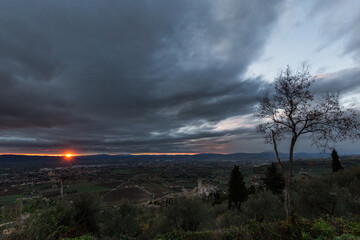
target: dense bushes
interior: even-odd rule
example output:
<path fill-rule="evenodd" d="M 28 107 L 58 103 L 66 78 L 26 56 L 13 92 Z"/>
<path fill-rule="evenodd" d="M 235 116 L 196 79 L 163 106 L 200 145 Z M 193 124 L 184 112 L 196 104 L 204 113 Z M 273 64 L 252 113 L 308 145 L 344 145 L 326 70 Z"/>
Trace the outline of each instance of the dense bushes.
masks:
<path fill-rule="evenodd" d="M 357 168 L 341 171 L 329 176 L 322 176 L 316 177 L 306 180 L 299 181 L 294 184 L 294 208 L 297 214 L 302 216 L 311 218 L 318 217 L 325 215 L 336 216 L 348 216 L 360 214 L 360 168 Z"/>
<path fill-rule="evenodd" d="M 283 204 L 280 199 L 279 195 L 275 195 L 268 191 L 262 191 L 251 195 L 249 199 L 244 203 L 243 203 L 241 208 L 243 217 L 245 221 L 249 219 L 254 219 L 258 221 L 271 221 L 277 219 L 282 219 L 285 217 L 285 213 Z"/>
<path fill-rule="evenodd" d="M 176 230 L 190 231 L 194 231 L 201 230 L 213 227 L 211 221 L 215 220 L 214 219 L 214 208 L 210 204 L 202 202 L 201 199 L 192 199 L 180 198 L 175 201 L 170 205 L 164 207 L 162 211 L 163 218 L 162 227 L 162 232 L 170 232 Z"/>
<path fill-rule="evenodd" d="M 100 212 L 101 208 L 100 206 L 101 202 L 96 198 L 90 195 L 82 195 L 84 196 L 76 200 L 75 201 L 73 205 L 73 218 L 75 225 L 75 226 L 80 225 L 84 225 L 86 228 L 87 232 L 93 233 L 94 234 L 98 233 L 99 229 Z"/>
<path fill-rule="evenodd" d="M 100 236 L 106 236 L 112 239 L 130 239 L 138 236 L 141 234 L 142 230 L 140 221 L 138 219 L 140 214 L 139 207 L 127 201 L 121 201 L 116 208 L 112 208 L 108 207 L 102 211 L 100 225 L 101 225 L 100 232 Z"/>
<path fill-rule="evenodd" d="M 143 217 L 147 215 L 141 212 L 138 206 L 128 201 L 120 201 L 117 207 L 106 206 L 96 197 L 89 195 L 84 195 L 72 202 L 60 201 L 49 207 L 47 210 L 34 213 L 17 227 L 22 231 L 13 234 L 12 239 L 55 239 L 80 236 L 91 233 L 95 238 L 120 239 L 131 239 L 139 236 L 143 231 L 141 226 L 140 215 Z"/>
<path fill-rule="evenodd" d="M 66 232 L 71 224 L 71 208 L 69 204 L 64 202 L 59 202 L 54 205 L 49 207 L 48 210 L 44 211 L 35 212 L 28 218 L 25 221 L 22 225 L 17 227 L 23 231 L 16 232 L 14 238 L 17 239 L 57 239 L 62 236 L 62 234 Z"/>
<path fill-rule="evenodd" d="M 99 207 L 94 199 L 89 196 L 85 195 L 73 203 L 62 201 L 56 202 L 52 205 L 49 205 L 47 210 L 34 212 L 22 223 L 20 223 L 18 227 L 22 231 L 14 233 L 14 239 L 57 239 L 68 235 L 72 236 L 81 235 L 89 232 L 95 234 L 96 234 L 98 230 L 97 224 L 99 219 L 98 220 Z"/>
<path fill-rule="evenodd" d="M 358 227 L 358 223 L 352 222 L 347 222 L 343 219 L 337 218 L 325 220 L 323 219 L 319 219 L 313 222 L 302 218 L 296 218 L 295 217 L 285 220 L 280 220 L 268 223 L 260 223 L 256 221 L 251 221 L 247 224 L 236 227 L 229 228 L 218 230 L 198 232 L 190 232 L 176 231 L 162 235 L 157 239 L 166 240 L 216 240 L 285 240 L 292 239 L 315 240 L 342 239 L 352 240 L 350 239 L 358 240 L 360 239 L 358 231 L 351 226 L 354 224 Z M 344 228 L 338 228 L 338 222 L 343 226 L 347 226 Z"/>

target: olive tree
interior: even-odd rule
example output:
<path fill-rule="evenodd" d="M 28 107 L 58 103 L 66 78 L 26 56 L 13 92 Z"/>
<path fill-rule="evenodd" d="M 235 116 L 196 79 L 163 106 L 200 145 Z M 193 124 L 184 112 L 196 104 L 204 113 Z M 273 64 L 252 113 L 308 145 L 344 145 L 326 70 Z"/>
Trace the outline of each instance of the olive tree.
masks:
<path fill-rule="evenodd" d="M 260 100 L 260 103 L 254 116 L 263 119 L 257 128 L 258 132 L 262 133 L 266 143 L 272 144 L 274 148 L 281 172 L 285 182 L 284 195 L 285 210 L 287 215 L 291 215 L 291 188 L 293 165 L 294 148 L 300 136 L 307 135 L 312 139 L 314 145 L 320 149 L 326 149 L 330 147 L 331 143 L 352 139 L 353 140 L 359 138 L 359 132 L 360 126 L 357 121 L 354 109 L 342 107 L 339 102 L 339 93 L 329 93 L 318 96 L 311 90 L 311 86 L 315 80 L 310 74 L 306 66 L 300 71 L 295 72 L 288 66 L 285 70 L 281 71 L 275 80 L 272 91 L 265 94 Z M 286 138 L 290 138 L 288 165 L 287 172 L 285 172 L 278 150 L 278 144 Z"/>

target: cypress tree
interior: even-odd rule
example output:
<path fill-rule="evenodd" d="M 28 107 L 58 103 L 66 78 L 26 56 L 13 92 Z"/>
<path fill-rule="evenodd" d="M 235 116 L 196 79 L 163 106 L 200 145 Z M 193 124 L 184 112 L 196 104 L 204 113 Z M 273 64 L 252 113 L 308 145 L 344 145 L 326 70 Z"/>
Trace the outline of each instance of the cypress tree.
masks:
<path fill-rule="evenodd" d="M 243 176 L 239 170 L 239 166 L 235 165 L 231 173 L 229 181 L 229 190 L 228 208 L 235 207 L 239 209 L 241 205 L 242 202 L 246 201 L 248 194 L 247 188 L 246 188 Z"/>
<path fill-rule="evenodd" d="M 283 177 L 281 173 L 280 174 L 275 163 L 272 163 L 267 169 L 265 176 L 262 180 L 263 181 L 266 188 L 266 189 L 271 191 L 275 194 L 280 194 L 283 190 L 285 186 Z"/>
<path fill-rule="evenodd" d="M 343 169 L 339 160 L 339 157 L 337 151 L 334 149 L 333 149 L 331 154 L 332 160 L 332 167 L 333 173 Z"/>

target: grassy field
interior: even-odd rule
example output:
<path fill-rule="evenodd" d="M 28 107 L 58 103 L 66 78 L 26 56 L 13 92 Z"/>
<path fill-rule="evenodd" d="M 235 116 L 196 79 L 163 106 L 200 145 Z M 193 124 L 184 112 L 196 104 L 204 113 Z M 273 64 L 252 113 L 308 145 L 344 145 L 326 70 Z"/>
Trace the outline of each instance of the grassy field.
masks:
<path fill-rule="evenodd" d="M 85 183 L 79 183 L 81 184 L 71 185 L 71 187 L 66 189 L 65 191 L 68 192 L 75 190 L 78 192 L 76 193 L 93 192 L 101 192 L 110 190 L 111 188 L 108 187 L 91 184 Z"/>
<path fill-rule="evenodd" d="M 170 191 L 169 189 L 163 186 L 158 184 L 149 183 L 145 183 L 141 185 L 144 187 L 144 188 L 152 193 L 156 194 L 164 192 Z"/>
<path fill-rule="evenodd" d="M 122 199 L 127 199 L 133 201 L 144 201 L 152 199 L 152 196 L 143 191 L 136 187 L 126 186 L 128 187 L 122 187 L 116 190 L 111 192 L 105 196 L 104 195 L 104 200 L 110 202 L 119 201 Z"/>
<path fill-rule="evenodd" d="M 121 174 L 128 175 L 133 174 L 136 172 L 132 169 L 117 169 L 113 171 L 112 170 L 112 174 Z"/>

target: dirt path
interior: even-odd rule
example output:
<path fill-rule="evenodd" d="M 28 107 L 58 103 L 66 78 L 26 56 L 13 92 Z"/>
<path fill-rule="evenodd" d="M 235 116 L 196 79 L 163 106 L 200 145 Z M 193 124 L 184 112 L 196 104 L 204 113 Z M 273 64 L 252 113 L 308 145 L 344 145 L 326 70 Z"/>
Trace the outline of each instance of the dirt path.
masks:
<path fill-rule="evenodd" d="M 115 191 L 125 184 L 128 183 L 130 183 L 134 185 L 134 186 L 142 191 L 147 194 L 151 196 L 154 196 L 152 195 L 154 194 L 149 191 L 145 189 L 131 181 L 125 181 L 109 191 L 103 195 L 103 197 L 107 196 L 109 194 L 114 191 Z"/>
<path fill-rule="evenodd" d="M 137 185 L 134 186 L 146 193 L 150 195 L 150 196 L 154 195 L 152 193 L 145 189 Z"/>
<path fill-rule="evenodd" d="M 111 193 L 112 192 L 116 190 L 126 183 L 130 182 L 131 181 L 126 181 L 122 183 L 117 186 L 109 191 L 105 194 L 102 196 L 104 197 Z"/>

